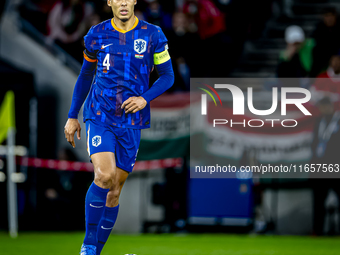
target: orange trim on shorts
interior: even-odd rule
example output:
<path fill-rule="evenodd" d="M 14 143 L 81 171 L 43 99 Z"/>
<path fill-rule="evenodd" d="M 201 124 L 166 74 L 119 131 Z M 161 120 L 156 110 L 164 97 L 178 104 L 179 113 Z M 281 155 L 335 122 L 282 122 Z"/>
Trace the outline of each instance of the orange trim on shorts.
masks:
<path fill-rule="evenodd" d="M 89 137 L 90 133 L 89 134 L 90 130 L 90 123 L 87 131 L 87 151 L 89 155 L 90 156 L 91 156 L 90 151 Z"/>

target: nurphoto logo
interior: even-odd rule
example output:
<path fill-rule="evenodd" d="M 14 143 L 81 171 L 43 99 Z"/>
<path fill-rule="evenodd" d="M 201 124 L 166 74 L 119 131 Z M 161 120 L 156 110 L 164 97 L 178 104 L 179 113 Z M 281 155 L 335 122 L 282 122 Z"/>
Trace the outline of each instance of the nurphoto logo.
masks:
<path fill-rule="evenodd" d="M 287 116 L 287 105 L 294 105 L 305 115 L 312 115 L 305 107 L 303 104 L 309 102 L 311 98 L 311 94 L 309 90 L 303 88 L 293 87 L 288 87 L 284 88 L 281 88 L 281 116 Z M 234 85 L 228 84 L 215 84 L 214 88 L 206 84 L 203 84 L 208 88 L 217 96 L 222 107 L 221 98 L 215 89 L 226 89 L 231 92 L 233 104 L 233 115 L 245 115 L 245 98 L 244 94 L 240 88 Z M 286 119 L 282 120 L 278 119 L 256 119 L 244 120 L 241 122 L 233 122 L 233 120 L 221 119 L 213 119 L 213 126 L 220 125 L 224 125 L 229 123 L 231 127 L 240 124 L 244 126 L 255 127 L 262 127 L 266 121 L 271 122 L 273 128 L 275 122 L 280 121 L 283 127 L 295 127 L 299 123 L 294 119 Z M 250 112 L 255 115 L 260 116 L 267 116 L 274 113 L 277 109 L 279 101 L 278 94 L 278 87 L 272 87 L 272 104 L 270 108 L 265 110 L 261 110 L 255 109 L 253 102 L 253 89 L 249 86 L 247 89 L 247 105 Z M 208 94 L 214 101 L 215 106 L 217 106 L 216 100 L 210 91 L 203 88 L 198 88 L 207 93 L 202 95 L 201 96 L 201 115 L 207 115 L 207 95 Z M 304 97 L 298 98 L 288 98 L 289 93 L 300 94 Z M 294 123 L 290 124 L 287 123 Z"/>

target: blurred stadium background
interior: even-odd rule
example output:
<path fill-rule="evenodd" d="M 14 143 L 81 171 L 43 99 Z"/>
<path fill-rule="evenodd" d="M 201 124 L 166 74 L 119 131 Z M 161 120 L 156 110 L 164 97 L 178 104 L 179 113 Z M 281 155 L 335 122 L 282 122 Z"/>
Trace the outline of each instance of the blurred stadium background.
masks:
<path fill-rule="evenodd" d="M 190 136 L 190 77 L 204 77 L 265 78 L 276 77 L 309 78 L 310 82 L 301 86 L 330 94 L 340 95 L 340 90 L 330 90 L 329 86 L 315 85 L 314 78 L 330 78 L 340 88 L 340 36 L 340 0 L 138 0 L 135 13 L 139 18 L 162 27 L 168 39 L 176 78 L 175 83 L 168 93 L 152 102 L 152 129 L 143 131 L 137 166 L 124 187 L 121 199 L 121 209 L 111 238 L 102 254 L 122 254 L 130 252 L 141 254 L 339 254 L 340 244 L 338 237 L 316 237 L 323 235 L 339 235 L 339 180 L 287 180 L 190 179 L 188 168 Z M 3 0 L 0 4 L 0 71 L 1 75 L 0 98 L 4 112 L 10 112 L 10 103 L 4 104 L 8 91 L 13 91 L 15 99 L 15 174 L 9 174 L 8 140 L 3 139 L 0 150 L 0 254 L 58 254 L 73 254 L 79 250 L 84 228 L 84 197 L 94 175 L 86 153 L 85 132 L 73 150 L 64 138 L 63 130 L 71 102 L 73 88 L 82 63 L 83 37 L 91 26 L 111 17 L 111 11 L 103 0 Z M 8 237 L 10 212 L 8 191 L 12 182 L 16 194 L 19 237 L 13 240 Z M 259 84 L 256 91 L 267 91 L 267 87 Z M 157 72 L 152 72 L 151 83 L 157 79 Z M 301 235 L 305 237 L 279 237 L 279 235 Z M 125 234 L 151 233 L 156 235 L 126 235 Z M 249 154 L 243 163 L 251 160 Z M 255 236 L 249 234 L 265 234 L 265 236 Z M 207 203 L 209 210 L 202 209 Z M 7 128 L 3 121 L 0 127 Z M 199 235 L 190 233 L 212 233 Z M 332 154 L 338 162 L 338 156 Z"/>

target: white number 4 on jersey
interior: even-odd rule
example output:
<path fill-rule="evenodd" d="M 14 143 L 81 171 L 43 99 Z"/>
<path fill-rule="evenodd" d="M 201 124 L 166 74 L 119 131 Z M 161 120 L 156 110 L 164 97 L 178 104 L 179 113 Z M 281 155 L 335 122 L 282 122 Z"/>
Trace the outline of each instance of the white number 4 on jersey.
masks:
<path fill-rule="evenodd" d="M 109 70 L 110 64 L 110 54 L 108 53 L 105 57 L 103 64 L 103 66 L 106 66 L 107 68 L 107 70 Z"/>

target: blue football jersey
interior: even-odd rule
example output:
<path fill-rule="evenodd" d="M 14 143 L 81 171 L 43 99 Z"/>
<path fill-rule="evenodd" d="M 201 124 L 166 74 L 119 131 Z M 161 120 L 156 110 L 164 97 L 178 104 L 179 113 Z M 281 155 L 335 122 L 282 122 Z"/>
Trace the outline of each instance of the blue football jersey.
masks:
<path fill-rule="evenodd" d="M 85 103 L 84 108 L 84 121 L 87 119 L 95 119 L 114 126 L 126 128 L 142 129 L 150 127 L 150 106 L 148 103 L 145 108 L 133 114 L 132 113 L 126 114 L 121 107 L 122 103 L 130 97 L 135 96 L 140 96 L 149 89 L 149 77 L 154 65 L 161 64 L 169 60 L 167 40 L 160 27 L 150 24 L 135 17 L 136 20 L 133 27 L 128 31 L 121 30 L 115 26 L 113 19 L 105 21 L 91 28 L 88 33 L 84 38 L 86 50 L 90 56 L 88 60 L 92 61 L 91 56 L 95 56 L 97 62 L 97 68 L 96 75 Z"/>

